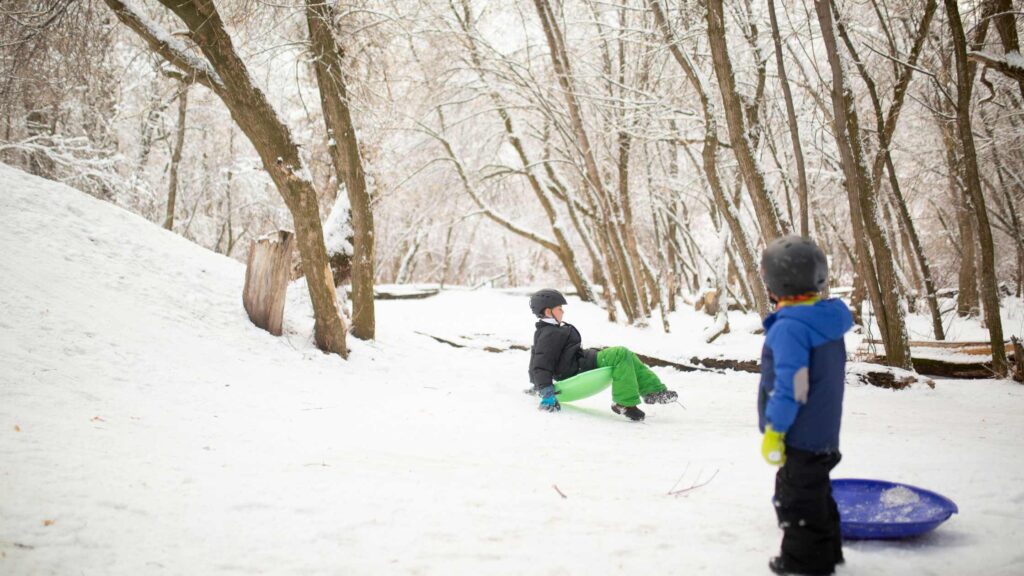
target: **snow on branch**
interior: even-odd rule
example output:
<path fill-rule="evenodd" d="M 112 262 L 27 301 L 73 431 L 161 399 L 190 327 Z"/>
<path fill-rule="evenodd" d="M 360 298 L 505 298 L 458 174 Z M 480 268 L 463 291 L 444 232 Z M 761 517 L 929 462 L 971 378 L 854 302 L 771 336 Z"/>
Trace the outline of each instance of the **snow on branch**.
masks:
<path fill-rule="evenodd" d="M 8 141 L 0 140 L 0 158 L 13 154 L 19 154 L 29 157 L 41 158 L 52 165 L 55 171 L 46 177 L 83 189 L 94 189 L 94 184 L 107 193 L 112 193 L 126 189 L 126 184 L 118 174 L 117 167 L 121 158 L 116 152 L 95 147 L 86 136 L 65 136 L 58 134 L 50 135 L 44 134 L 26 138 L 19 141 Z"/>
<path fill-rule="evenodd" d="M 536 233 L 520 227 L 488 205 L 480 196 L 470 181 L 464 165 L 455 152 L 450 142 L 442 135 L 431 129 L 421 122 L 416 121 L 421 130 L 438 141 L 445 150 L 449 160 L 454 166 L 466 192 L 488 218 L 512 232 L 537 243 L 554 252 L 558 252 L 558 246 L 555 242 Z"/>
<path fill-rule="evenodd" d="M 1003 56 L 977 51 L 970 51 L 968 54 L 968 59 L 978 62 L 1019 82 L 1024 82 L 1024 59 L 1019 52 L 1015 51 L 1010 52 Z"/>
<path fill-rule="evenodd" d="M 184 72 L 190 81 L 196 81 L 216 92 L 221 92 L 224 86 L 220 77 L 205 61 L 190 54 L 186 45 L 169 34 L 161 27 L 133 7 L 119 0 L 104 0 L 118 18 L 146 42 L 150 49 Z"/>

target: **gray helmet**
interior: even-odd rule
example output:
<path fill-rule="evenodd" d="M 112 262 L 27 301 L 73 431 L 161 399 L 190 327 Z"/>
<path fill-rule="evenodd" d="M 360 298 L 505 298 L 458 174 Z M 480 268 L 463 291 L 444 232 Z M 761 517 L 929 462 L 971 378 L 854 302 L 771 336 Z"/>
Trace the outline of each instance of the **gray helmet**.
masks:
<path fill-rule="evenodd" d="M 812 240 L 796 235 L 789 235 L 777 239 L 769 243 L 763 253 L 761 261 L 761 274 L 769 290 L 777 297 L 786 297 L 822 291 L 827 288 L 828 278 L 828 264 L 824 253 Z"/>
<path fill-rule="evenodd" d="M 551 289 L 542 289 L 530 296 L 530 307 L 533 313 L 539 317 L 544 317 L 545 311 L 547 309 L 567 304 L 567 301 L 559 291 Z"/>

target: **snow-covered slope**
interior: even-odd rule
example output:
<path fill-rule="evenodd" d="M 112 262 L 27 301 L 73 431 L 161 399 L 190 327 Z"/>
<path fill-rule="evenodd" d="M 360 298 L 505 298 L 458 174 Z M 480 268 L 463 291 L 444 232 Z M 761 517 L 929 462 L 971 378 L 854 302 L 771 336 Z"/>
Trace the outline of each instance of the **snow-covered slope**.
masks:
<path fill-rule="evenodd" d="M 492 342 L 528 342 L 533 328 L 523 297 L 498 292 L 453 290 L 427 300 L 378 302 L 378 342 L 354 342 L 350 361 L 321 354 L 309 345 L 309 314 L 300 282 L 291 287 L 285 338 L 276 338 L 250 325 L 240 304 L 244 267 L 193 245 L 131 214 L 70 189 L 0 166 L 0 574 L 311 574 L 767 574 L 766 559 L 777 550 L 779 536 L 770 502 L 774 471 L 760 460 L 755 413 L 755 375 L 658 372 L 686 404 L 651 407 L 643 425 L 610 413 L 606 396 L 590 399 L 554 415 L 537 412 L 525 389 L 526 352 L 497 353 L 448 346 L 420 333 Z M 939 382 L 937 387 L 899 392 L 850 386 L 847 397 L 843 461 L 834 476 L 881 478 L 921 485 L 956 499 L 962 513 L 932 534 L 909 543 L 850 543 L 840 575 L 1024 573 L 1024 460 L 1024 388 L 1004 382 Z M 651 353 L 679 351 L 697 326 L 677 321 L 676 335 L 605 325 L 598 308 L 574 302 L 566 314 L 592 343 L 638 345 Z M 723 349 L 738 356 L 756 356 L 757 337 L 740 334 Z M 676 497 L 666 493 L 709 480 L 706 485 Z"/>

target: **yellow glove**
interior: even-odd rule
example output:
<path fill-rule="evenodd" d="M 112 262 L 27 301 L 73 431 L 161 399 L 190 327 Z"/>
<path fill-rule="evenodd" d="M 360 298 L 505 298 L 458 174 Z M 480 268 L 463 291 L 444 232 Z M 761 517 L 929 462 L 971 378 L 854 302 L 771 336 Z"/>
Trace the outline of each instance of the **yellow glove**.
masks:
<path fill-rule="evenodd" d="M 786 433 L 781 433 L 774 430 L 768 424 L 765 428 L 761 450 L 763 456 L 767 463 L 771 465 L 778 466 L 784 465 L 786 460 L 784 438 Z"/>

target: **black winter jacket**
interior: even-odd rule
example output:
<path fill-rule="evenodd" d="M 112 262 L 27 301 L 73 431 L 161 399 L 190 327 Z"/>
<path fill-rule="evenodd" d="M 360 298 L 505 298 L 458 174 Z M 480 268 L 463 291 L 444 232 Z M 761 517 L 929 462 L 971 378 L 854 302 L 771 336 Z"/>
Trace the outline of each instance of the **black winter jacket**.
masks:
<path fill-rule="evenodd" d="M 541 321 L 537 321 L 529 368 L 530 380 L 538 390 L 552 384 L 554 380 L 563 380 L 584 371 L 595 369 L 597 365 L 597 349 L 581 349 L 582 337 L 576 328 L 569 324 L 556 325 Z"/>

